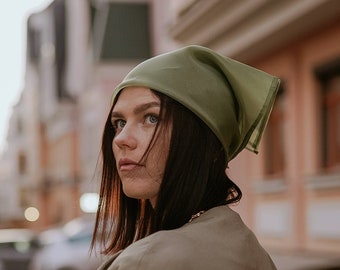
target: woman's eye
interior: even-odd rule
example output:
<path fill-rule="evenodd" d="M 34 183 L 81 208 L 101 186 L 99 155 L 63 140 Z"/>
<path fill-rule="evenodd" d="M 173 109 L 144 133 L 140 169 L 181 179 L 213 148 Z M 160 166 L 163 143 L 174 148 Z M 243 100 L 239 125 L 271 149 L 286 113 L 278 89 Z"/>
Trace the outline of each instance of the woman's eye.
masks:
<path fill-rule="evenodd" d="M 123 129 L 126 123 L 126 121 L 121 119 L 117 119 L 119 120 L 115 120 L 113 123 L 113 127 L 117 130 L 118 129 Z"/>
<path fill-rule="evenodd" d="M 146 123 L 151 124 L 157 124 L 159 120 L 159 117 L 156 115 L 147 115 L 145 119 L 146 119 Z"/>

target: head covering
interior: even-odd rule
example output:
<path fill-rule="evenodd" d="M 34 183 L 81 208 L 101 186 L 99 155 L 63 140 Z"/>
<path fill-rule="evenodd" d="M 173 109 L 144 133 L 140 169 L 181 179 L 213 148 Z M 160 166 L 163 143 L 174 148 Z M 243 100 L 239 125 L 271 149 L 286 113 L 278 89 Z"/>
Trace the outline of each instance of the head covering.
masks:
<path fill-rule="evenodd" d="M 195 113 L 214 133 L 221 142 L 227 155 L 227 162 L 234 158 L 240 151 L 246 147 L 257 154 L 259 143 L 270 114 L 280 82 L 279 79 L 259 70 L 229 58 L 223 56 L 207 48 L 196 45 L 192 45 L 148 59 L 135 67 L 113 91 L 112 102 L 119 92 L 127 86 L 143 86 L 160 92 L 174 99 Z"/>

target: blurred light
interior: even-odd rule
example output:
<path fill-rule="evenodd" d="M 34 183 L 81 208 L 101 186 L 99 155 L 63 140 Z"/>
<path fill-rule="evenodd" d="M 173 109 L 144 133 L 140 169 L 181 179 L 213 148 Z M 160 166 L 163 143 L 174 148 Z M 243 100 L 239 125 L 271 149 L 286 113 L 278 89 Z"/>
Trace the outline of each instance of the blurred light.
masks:
<path fill-rule="evenodd" d="M 84 193 L 80 198 L 80 206 L 82 211 L 86 213 L 94 213 L 97 211 L 98 205 L 99 197 L 97 193 Z"/>
<path fill-rule="evenodd" d="M 25 210 L 24 215 L 26 219 L 27 220 L 31 222 L 34 222 L 38 220 L 40 215 L 40 214 L 37 208 L 33 207 L 29 207 Z"/>

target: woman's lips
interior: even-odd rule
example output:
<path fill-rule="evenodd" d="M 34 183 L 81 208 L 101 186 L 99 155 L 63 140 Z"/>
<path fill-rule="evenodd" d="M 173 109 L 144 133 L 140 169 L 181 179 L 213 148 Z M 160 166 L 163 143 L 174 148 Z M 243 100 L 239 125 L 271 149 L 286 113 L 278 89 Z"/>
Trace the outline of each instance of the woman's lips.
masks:
<path fill-rule="evenodd" d="M 138 166 L 142 166 L 139 163 L 129 159 L 123 158 L 124 159 L 120 159 L 118 164 L 120 172 L 121 171 L 130 171 L 134 169 Z"/>

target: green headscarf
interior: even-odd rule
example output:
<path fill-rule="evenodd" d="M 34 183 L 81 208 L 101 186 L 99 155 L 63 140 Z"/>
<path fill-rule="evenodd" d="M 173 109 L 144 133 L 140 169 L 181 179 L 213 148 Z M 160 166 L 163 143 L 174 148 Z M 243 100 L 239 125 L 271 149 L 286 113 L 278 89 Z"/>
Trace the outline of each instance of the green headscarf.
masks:
<path fill-rule="evenodd" d="M 257 154 L 259 143 L 270 114 L 279 86 L 280 80 L 264 72 L 221 55 L 207 48 L 196 45 L 192 45 L 148 59 L 135 67 L 113 91 L 112 102 L 119 92 L 127 86 L 143 86 L 160 92 L 174 99 L 192 111 L 211 129 L 221 142 L 227 155 L 227 162 L 234 158 L 240 151 L 246 147 Z"/>

